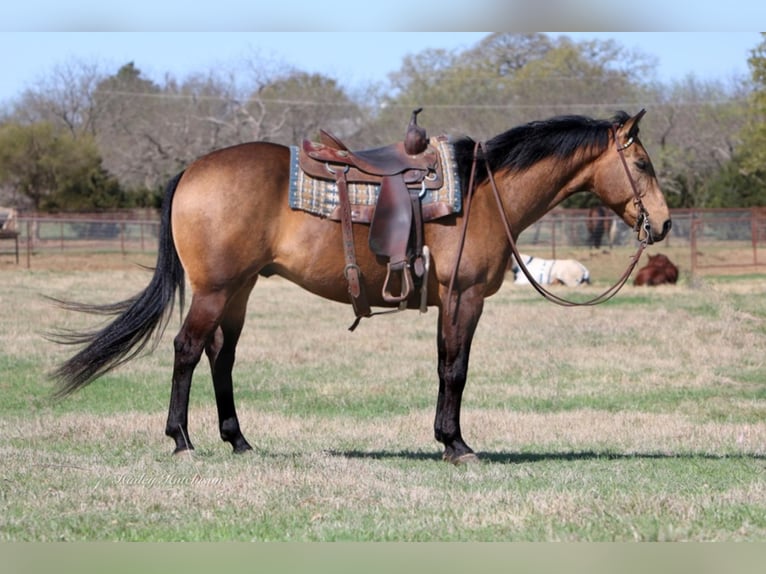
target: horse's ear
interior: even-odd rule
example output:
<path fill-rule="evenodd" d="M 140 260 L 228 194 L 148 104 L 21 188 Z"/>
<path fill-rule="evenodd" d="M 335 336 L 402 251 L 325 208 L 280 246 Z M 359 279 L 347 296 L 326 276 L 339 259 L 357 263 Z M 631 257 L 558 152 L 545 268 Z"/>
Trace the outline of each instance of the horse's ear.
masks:
<path fill-rule="evenodd" d="M 615 135 L 621 149 L 625 149 L 631 145 L 638 136 L 639 128 L 639 122 L 647 110 L 643 109 L 634 116 L 631 117 L 618 126 L 617 125 Z"/>
<path fill-rule="evenodd" d="M 645 115 L 646 111 L 645 109 L 641 109 L 636 115 L 626 121 L 621 128 L 624 133 L 627 139 L 634 138 L 638 135 L 639 127 L 639 123 L 643 116 Z"/>

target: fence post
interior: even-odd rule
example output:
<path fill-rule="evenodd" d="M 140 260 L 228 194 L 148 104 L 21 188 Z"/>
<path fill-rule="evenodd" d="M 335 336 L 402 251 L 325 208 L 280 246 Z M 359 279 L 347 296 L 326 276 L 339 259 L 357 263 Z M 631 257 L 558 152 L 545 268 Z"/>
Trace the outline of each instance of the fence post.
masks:
<path fill-rule="evenodd" d="M 757 249 L 757 230 L 756 219 L 755 214 L 753 209 L 751 208 L 749 213 L 750 215 L 751 239 L 753 256 L 753 265 L 756 266 L 758 265 Z"/>
<path fill-rule="evenodd" d="M 27 219 L 26 224 L 26 235 L 27 233 L 26 242 L 26 257 L 27 269 L 31 269 L 31 260 L 32 238 L 32 223 L 31 219 Z"/>
<path fill-rule="evenodd" d="M 695 217 L 693 212 L 692 214 L 692 218 L 690 222 L 690 233 L 691 265 L 691 270 L 692 276 L 696 276 L 697 260 L 697 233 L 698 221 Z"/>

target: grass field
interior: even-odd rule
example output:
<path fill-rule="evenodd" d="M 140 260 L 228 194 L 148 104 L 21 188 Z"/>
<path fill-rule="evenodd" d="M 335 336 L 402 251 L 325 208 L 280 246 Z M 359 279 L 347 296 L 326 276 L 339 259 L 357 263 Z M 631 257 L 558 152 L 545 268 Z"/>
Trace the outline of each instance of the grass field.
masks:
<path fill-rule="evenodd" d="M 91 317 L 68 314 L 53 307 L 42 295 L 103 302 L 124 298 L 144 287 L 150 274 L 114 255 L 26 270 L 4 263 L 0 269 L 0 364 L 2 368 L 0 414 L 0 540 L 101 540 L 456 541 L 634 541 L 643 540 L 766 541 L 766 276 L 682 278 L 678 286 L 651 289 L 628 286 L 611 302 L 595 308 L 563 309 L 546 302 L 528 288 L 508 284 L 488 302 L 475 340 L 463 412 L 463 432 L 483 463 L 456 467 L 443 463 L 431 431 L 437 384 L 435 369 L 435 314 L 411 312 L 365 320 L 353 334 L 345 330 L 353 318 L 350 307 L 320 300 L 277 278 L 261 280 L 254 290 L 238 354 L 235 388 L 243 431 L 256 451 L 236 457 L 218 437 L 212 388 L 205 363 L 199 365 L 192 393 L 190 432 L 198 449 L 191 455 L 171 457 L 172 441 L 164 436 L 176 317 L 154 354 L 143 356 L 60 403 L 52 402 L 46 373 L 69 352 L 44 340 L 43 333 L 55 328 L 94 325 Z M 623 256 L 601 254 L 586 262 L 597 281 L 585 294 L 596 295 L 626 262 Z"/>

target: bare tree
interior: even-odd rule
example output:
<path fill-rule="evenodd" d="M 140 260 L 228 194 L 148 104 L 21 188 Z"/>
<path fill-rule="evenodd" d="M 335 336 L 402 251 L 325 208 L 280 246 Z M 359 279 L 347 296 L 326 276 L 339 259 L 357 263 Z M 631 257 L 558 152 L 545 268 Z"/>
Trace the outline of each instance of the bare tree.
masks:
<path fill-rule="evenodd" d="M 48 122 L 65 127 L 75 138 L 82 134 L 95 135 L 97 121 L 102 112 L 94 95 L 96 88 L 106 75 L 98 65 L 79 60 L 73 60 L 54 67 L 49 75 L 40 80 L 31 88 L 26 90 L 14 107 L 13 118 L 22 123 Z"/>
<path fill-rule="evenodd" d="M 320 127 L 348 132 L 362 117 L 357 107 L 333 79 L 249 60 L 239 68 L 239 72 L 222 70 L 191 76 L 180 81 L 168 75 L 162 85 L 147 80 L 132 63 L 122 67 L 114 76 L 104 79 L 98 86 L 96 94 L 100 107 L 106 111 L 97 127 L 98 137 L 106 165 L 125 184 L 132 187 L 158 188 L 169 177 L 196 158 L 214 149 L 247 141 L 260 140 L 292 144 L 307 136 L 314 135 Z"/>
<path fill-rule="evenodd" d="M 642 139 L 653 154 L 654 163 L 661 183 L 671 205 L 677 207 L 705 207 L 708 203 L 706 183 L 731 162 L 740 140 L 740 134 L 747 121 L 747 84 L 734 80 L 728 85 L 718 81 L 702 81 L 692 75 L 669 85 L 654 86 L 654 103 L 651 107 L 652 121 L 642 126 Z"/>

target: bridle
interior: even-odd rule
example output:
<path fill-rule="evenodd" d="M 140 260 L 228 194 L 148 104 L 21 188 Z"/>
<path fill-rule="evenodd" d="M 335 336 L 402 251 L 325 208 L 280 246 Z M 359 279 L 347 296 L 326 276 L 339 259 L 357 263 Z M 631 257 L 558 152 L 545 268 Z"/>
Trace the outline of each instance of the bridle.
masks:
<path fill-rule="evenodd" d="M 637 210 L 637 217 L 634 231 L 639 233 L 642 228 L 645 232 L 645 239 L 641 242 L 645 245 L 649 241 L 651 230 L 651 226 L 647 212 L 641 200 L 641 196 L 628 166 L 623 152 L 634 143 L 634 136 L 629 137 L 627 141 L 624 145 L 617 144 L 617 128 L 612 126 L 613 135 L 615 142 L 617 151 L 634 195 L 634 204 Z"/>
<path fill-rule="evenodd" d="M 480 153 L 483 158 L 491 187 L 511 249 L 520 269 L 535 289 L 545 298 L 552 302 L 565 307 L 582 306 L 592 306 L 606 302 L 619 292 L 626 282 L 638 263 L 643 252 L 650 240 L 651 234 L 651 226 L 637 186 L 628 166 L 623 152 L 635 142 L 631 136 L 623 146 L 619 144 L 617 127 L 613 125 L 612 130 L 617 151 L 634 195 L 633 201 L 638 213 L 634 229 L 640 238 L 640 231 L 644 229 L 645 237 L 640 241 L 636 252 L 632 257 L 626 269 L 615 284 L 596 297 L 582 302 L 576 302 L 558 296 L 543 287 L 532 275 L 523 262 L 512 233 L 511 226 L 485 152 L 484 143 L 477 141 L 474 148 L 473 159 L 467 191 L 465 214 L 461 238 L 447 296 L 449 306 L 465 241 L 472 196 L 475 189 L 475 172 Z"/>

